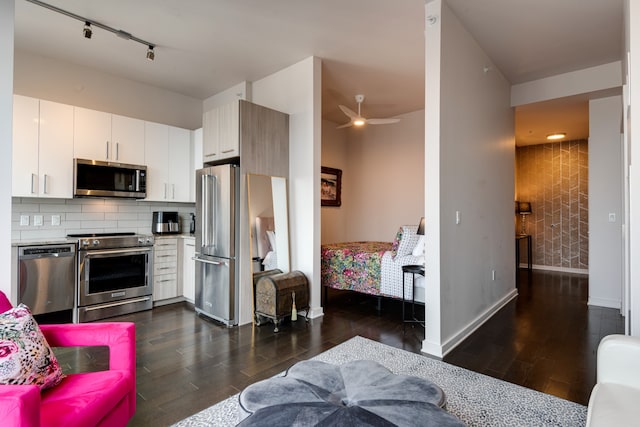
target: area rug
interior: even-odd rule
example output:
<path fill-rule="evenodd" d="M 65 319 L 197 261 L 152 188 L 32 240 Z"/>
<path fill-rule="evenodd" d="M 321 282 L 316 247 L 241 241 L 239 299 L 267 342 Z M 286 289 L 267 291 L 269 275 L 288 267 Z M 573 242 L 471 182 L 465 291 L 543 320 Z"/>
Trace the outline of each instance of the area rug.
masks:
<path fill-rule="evenodd" d="M 339 365 L 355 360 L 367 359 L 378 362 L 396 374 L 411 375 L 428 379 L 439 385 L 445 392 L 447 401 L 446 409 L 469 426 L 530 426 L 534 427 L 549 426 L 585 426 L 587 408 L 582 405 L 516 385 L 423 356 L 392 347 L 361 337 L 355 337 L 311 359 Z M 211 426 L 235 426 L 239 421 L 238 404 L 237 394 L 175 424 L 176 427 Z"/>

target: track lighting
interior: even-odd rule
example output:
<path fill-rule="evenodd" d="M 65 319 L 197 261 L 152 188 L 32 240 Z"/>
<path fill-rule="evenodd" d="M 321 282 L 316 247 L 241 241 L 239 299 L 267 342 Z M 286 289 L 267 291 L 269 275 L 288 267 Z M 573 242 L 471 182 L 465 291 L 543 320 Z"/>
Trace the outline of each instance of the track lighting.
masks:
<path fill-rule="evenodd" d="M 92 35 L 92 31 L 90 22 L 86 21 L 85 24 L 83 31 L 84 37 L 88 39 L 91 39 Z"/>
<path fill-rule="evenodd" d="M 150 44 L 146 53 L 146 57 L 149 61 L 153 61 L 155 59 L 154 46 Z"/>
<path fill-rule="evenodd" d="M 67 11 L 38 0 L 25 0 L 31 3 L 78 20 L 84 23 L 83 34 L 86 39 L 91 39 L 93 31 L 92 27 L 97 27 L 110 32 L 123 39 L 128 40 L 132 40 L 148 47 L 146 54 L 146 58 L 152 62 L 155 58 L 155 44 L 141 39 L 134 36 L 132 34 L 120 29 L 116 29 L 98 22 Z"/>

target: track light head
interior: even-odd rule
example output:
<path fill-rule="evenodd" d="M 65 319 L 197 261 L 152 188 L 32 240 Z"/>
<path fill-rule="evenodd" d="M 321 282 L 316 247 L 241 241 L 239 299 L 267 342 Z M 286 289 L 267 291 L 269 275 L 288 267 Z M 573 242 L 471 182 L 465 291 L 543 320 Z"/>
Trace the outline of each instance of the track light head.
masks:
<path fill-rule="evenodd" d="M 86 21 L 83 30 L 83 34 L 85 38 L 90 39 L 91 39 L 92 35 L 92 31 L 91 24 L 90 22 Z"/>
<path fill-rule="evenodd" d="M 153 45 L 149 45 L 146 54 L 146 58 L 150 61 L 154 61 L 155 58 L 154 47 Z"/>

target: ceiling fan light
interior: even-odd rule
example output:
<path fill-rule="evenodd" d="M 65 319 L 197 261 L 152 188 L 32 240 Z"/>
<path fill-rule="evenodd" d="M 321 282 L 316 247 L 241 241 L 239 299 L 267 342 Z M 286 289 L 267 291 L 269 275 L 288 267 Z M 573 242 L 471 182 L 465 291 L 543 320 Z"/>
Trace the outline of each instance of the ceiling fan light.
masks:
<path fill-rule="evenodd" d="M 363 126 L 365 123 L 366 122 L 362 119 L 355 119 L 353 123 L 354 126 Z"/>
<path fill-rule="evenodd" d="M 562 139 L 566 137 L 566 133 L 554 133 L 546 136 L 547 140 L 558 140 Z"/>

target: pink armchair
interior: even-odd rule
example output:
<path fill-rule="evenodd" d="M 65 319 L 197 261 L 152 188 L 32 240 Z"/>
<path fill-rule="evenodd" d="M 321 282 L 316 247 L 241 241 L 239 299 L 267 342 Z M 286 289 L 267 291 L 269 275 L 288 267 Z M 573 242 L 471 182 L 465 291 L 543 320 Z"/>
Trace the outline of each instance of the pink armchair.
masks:
<path fill-rule="evenodd" d="M 135 324 L 126 322 L 104 322 L 96 323 L 47 325 L 39 325 L 50 347 L 81 346 L 109 346 L 109 370 L 105 371 L 69 374 L 56 386 L 41 392 L 39 386 L 27 385 L 0 385 L 0 425 L 5 426 L 38 427 L 43 426 L 62 426 L 66 427 L 79 426 L 125 426 L 135 413 L 136 403 L 135 342 Z M 12 308 L 4 293 L 0 292 L 0 314 Z"/>

